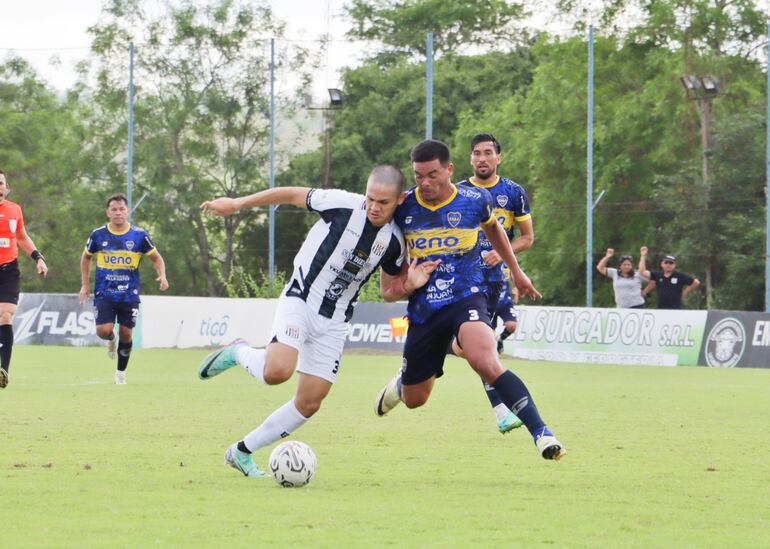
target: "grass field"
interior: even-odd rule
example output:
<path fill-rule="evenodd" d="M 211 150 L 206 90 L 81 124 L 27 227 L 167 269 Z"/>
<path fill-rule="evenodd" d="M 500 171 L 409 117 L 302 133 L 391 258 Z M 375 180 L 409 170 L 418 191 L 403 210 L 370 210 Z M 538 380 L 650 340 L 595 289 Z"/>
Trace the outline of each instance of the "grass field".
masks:
<path fill-rule="evenodd" d="M 297 546 L 322 547 L 491 547 L 495 546 L 644 547 L 756 547 L 770 544 L 770 428 L 770 370 L 598 366 L 506 361 L 528 384 L 543 415 L 570 453 L 560 464 L 540 459 L 526 430 L 498 435 L 480 383 L 465 364 L 452 358 L 427 407 L 415 411 L 400 407 L 381 420 L 373 415 L 373 396 L 398 368 L 398 357 L 346 355 L 336 387 L 319 414 L 292 437 L 310 444 L 318 458 L 318 472 L 309 487 L 283 490 L 270 480 L 245 478 L 222 464 L 222 451 L 292 396 L 294 380 L 280 387 L 263 387 L 239 369 L 204 383 L 196 379 L 196 368 L 204 351 L 136 350 L 125 387 L 112 385 L 112 365 L 101 348 L 15 347 L 10 386 L 0 392 L 0 547 L 226 547 Z M 254 455 L 263 467 L 270 449 Z"/>

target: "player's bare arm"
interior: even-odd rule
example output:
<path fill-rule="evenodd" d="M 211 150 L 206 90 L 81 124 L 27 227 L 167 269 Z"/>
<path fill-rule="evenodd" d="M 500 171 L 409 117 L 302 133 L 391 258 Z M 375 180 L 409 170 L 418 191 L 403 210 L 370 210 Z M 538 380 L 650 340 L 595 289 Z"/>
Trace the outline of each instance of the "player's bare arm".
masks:
<path fill-rule="evenodd" d="M 80 266 L 81 278 L 81 286 L 79 294 L 79 302 L 81 305 L 90 294 L 89 284 L 90 274 L 91 256 L 88 252 L 84 250 L 81 256 Z"/>
<path fill-rule="evenodd" d="M 245 209 L 268 205 L 282 204 L 291 205 L 300 208 L 306 208 L 307 193 L 312 189 L 305 187 L 277 187 L 249 195 L 235 198 L 223 197 L 201 203 L 200 207 L 203 213 L 224 217 Z"/>
<path fill-rule="evenodd" d="M 425 285 L 428 281 L 432 272 L 436 269 L 442 260 L 431 260 L 418 263 L 416 258 L 410 263 L 404 263 L 400 274 L 393 276 L 381 271 L 380 288 L 381 297 L 386 301 L 396 301 L 405 299 L 417 289 Z"/>
<path fill-rule="evenodd" d="M 518 289 L 521 295 L 528 296 L 534 300 L 543 296 L 533 285 L 529 278 L 520 267 L 512 250 L 510 243 L 504 230 L 500 224 L 495 218 L 491 218 L 487 223 L 482 224 L 482 229 L 495 250 L 510 269 L 513 282 Z"/>
<path fill-rule="evenodd" d="M 534 241 L 534 232 L 531 218 L 520 221 L 517 221 L 516 224 L 520 235 L 510 243 L 513 254 L 530 249 Z M 483 258 L 483 262 L 489 267 L 494 267 L 501 263 L 502 259 L 496 251 L 490 250 Z"/>
<path fill-rule="evenodd" d="M 534 231 L 532 217 L 520 221 L 516 221 L 516 225 L 518 230 L 519 236 L 511 242 L 511 247 L 514 253 L 522 252 L 531 248 L 534 242 Z"/>
<path fill-rule="evenodd" d="M 27 233 L 25 228 L 23 228 L 18 243 L 19 247 L 35 261 L 37 274 L 43 277 L 47 276 L 48 270 L 47 265 L 42 255 L 36 248 L 34 243 Z"/>
<path fill-rule="evenodd" d="M 152 263 L 157 275 L 156 280 L 159 285 L 159 289 L 162 291 L 166 291 L 169 286 L 168 282 L 166 278 L 165 269 L 165 263 L 161 255 L 156 249 L 155 251 L 148 256 L 149 259 Z"/>

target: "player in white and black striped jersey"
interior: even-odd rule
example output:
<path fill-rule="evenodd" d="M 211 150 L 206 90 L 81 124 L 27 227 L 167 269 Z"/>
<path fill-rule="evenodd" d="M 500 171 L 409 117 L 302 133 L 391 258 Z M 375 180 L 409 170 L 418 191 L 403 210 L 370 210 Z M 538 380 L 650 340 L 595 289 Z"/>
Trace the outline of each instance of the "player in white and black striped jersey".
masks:
<path fill-rule="evenodd" d="M 375 167 L 368 178 L 365 196 L 338 190 L 285 187 L 272 189 L 236 199 L 222 198 L 202 203 L 203 212 L 224 217 L 244 208 L 274 204 L 289 204 L 319 213 L 321 218 L 311 229 L 294 260 L 294 271 L 280 298 L 272 330 L 272 339 L 266 349 L 254 349 L 243 341 L 236 342 L 207 356 L 199 367 L 199 377 L 206 380 L 240 363 L 253 376 L 269 385 L 282 383 L 291 377 L 295 369 L 299 372 L 298 386 L 294 398 L 274 412 L 256 429 L 228 448 L 225 454 L 225 462 L 248 476 L 266 476 L 253 462 L 250 454 L 288 435 L 304 424 L 320 407 L 336 378 L 351 316 L 360 290 L 379 266 L 392 277 L 408 271 L 404 287 L 416 288 L 426 283 L 436 264 L 429 262 L 407 266 L 404 262 L 405 244 L 400 230 L 392 220 L 396 208 L 404 199 L 404 176 L 397 167 L 383 165 Z"/>

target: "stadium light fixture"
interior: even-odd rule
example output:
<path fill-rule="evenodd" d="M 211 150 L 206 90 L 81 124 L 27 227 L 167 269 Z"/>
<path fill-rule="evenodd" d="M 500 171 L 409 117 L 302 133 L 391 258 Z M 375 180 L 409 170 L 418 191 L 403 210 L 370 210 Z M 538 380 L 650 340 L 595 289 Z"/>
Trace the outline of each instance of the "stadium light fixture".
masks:
<path fill-rule="evenodd" d="M 718 81 L 715 77 L 711 76 L 701 76 L 700 79 L 700 83 L 704 92 L 707 97 L 715 97 L 719 92 L 719 86 Z"/>
<path fill-rule="evenodd" d="M 682 84 L 686 90 L 688 98 L 693 100 L 697 98 L 697 93 L 701 85 L 698 79 L 695 75 L 686 75 L 681 77 Z"/>
<path fill-rule="evenodd" d="M 343 102 L 343 94 L 341 90 L 334 88 L 329 88 L 328 91 L 330 99 L 330 107 L 334 108 L 342 106 Z"/>

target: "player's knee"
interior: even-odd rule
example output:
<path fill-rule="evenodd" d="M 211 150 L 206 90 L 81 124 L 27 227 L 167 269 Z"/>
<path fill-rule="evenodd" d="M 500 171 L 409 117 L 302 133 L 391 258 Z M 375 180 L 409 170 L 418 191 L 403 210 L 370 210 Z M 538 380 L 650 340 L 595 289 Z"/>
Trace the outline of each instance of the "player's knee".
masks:
<path fill-rule="evenodd" d="M 120 324 L 118 331 L 119 340 L 122 342 L 127 342 L 132 341 L 132 328 L 127 327 Z"/>
<path fill-rule="evenodd" d="M 495 357 L 487 359 L 479 360 L 470 363 L 473 368 L 485 383 L 491 384 L 503 373 L 504 369 Z"/>
<path fill-rule="evenodd" d="M 315 397 L 302 397 L 298 394 L 295 398 L 295 405 L 302 416 L 308 418 L 314 415 L 321 407 L 322 399 Z"/>
<path fill-rule="evenodd" d="M 414 392 L 402 391 L 402 400 L 406 407 L 412 409 L 422 406 L 427 402 L 429 395 L 421 392 Z"/>
<path fill-rule="evenodd" d="M 265 366 L 263 374 L 264 381 L 268 385 L 274 385 L 282 383 L 288 380 L 294 372 L 294 364 L 289 364 L 284 362 L 274 361 L 268 361 Z"/>
<path fill-rule="evenodd" d="M 14 313 L 6 312 L 2 312 L 4 313 L 0 313 L 0 325 L 7 325 L 12 324 L 13 314 Z"/>
<path fill-rule="evenodd" d="M 517 326 L 517 322 L 513 321 L 509 321 L 505 323 L 505 329 L 510 333 L 514 333 L 516 330 Z"/>
<path fill-rule="evenodd" d="M 111 335 L 113 334 L 113 327 L 110 325 L 106 325 L 102 326 L 96 326 L 96 332 L 97 336 L 102 339 L 111 339 Z"/>

